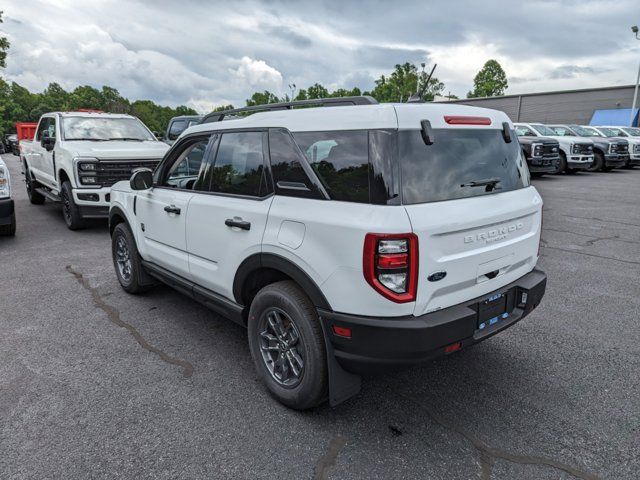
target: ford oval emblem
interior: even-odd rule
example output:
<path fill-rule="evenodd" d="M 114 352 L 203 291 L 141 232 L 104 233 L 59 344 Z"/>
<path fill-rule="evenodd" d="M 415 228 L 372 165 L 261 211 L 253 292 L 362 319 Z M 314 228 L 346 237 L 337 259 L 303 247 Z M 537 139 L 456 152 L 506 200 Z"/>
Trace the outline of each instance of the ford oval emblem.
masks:
<path fill-rule="evenodd" d="M 446 277 L 447 273 L 446 271 L 440 271 L 432 274 L 428 276 L 428 280 L 432 282 L 435 282 L 441 280 Z"/>

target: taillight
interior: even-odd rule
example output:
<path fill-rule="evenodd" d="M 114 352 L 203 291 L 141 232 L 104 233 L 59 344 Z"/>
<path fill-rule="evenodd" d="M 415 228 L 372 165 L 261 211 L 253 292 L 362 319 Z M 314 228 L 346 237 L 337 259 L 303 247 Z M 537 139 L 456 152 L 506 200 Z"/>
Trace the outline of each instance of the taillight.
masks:
<path fill-rule="evenodd" d="M 397 303 L 403 303 L 415 301 L 417 288 L 418 262 L 418 238 L 414 233 L 400 234 L 380 234 L 368 233 L 365 238 L 363 254 L 363 268 L 366 281 L 377 291 L 386 298 Z"/>

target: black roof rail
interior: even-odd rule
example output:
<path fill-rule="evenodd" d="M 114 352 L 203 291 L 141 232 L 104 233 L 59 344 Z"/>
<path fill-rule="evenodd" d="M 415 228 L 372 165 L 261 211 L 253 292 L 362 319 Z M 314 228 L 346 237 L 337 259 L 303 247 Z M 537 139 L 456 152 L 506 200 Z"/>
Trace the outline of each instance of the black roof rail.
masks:
<path fill-rule="evenodd" d="M 324 98 L 294 101 L 259 105 L 245 107 L 209 113 L 202 118 L 200 124 L 217 122 L 223 120 L 228 116 L 237 116 L 237 114 L 248 112 L 253 112 L 281 110 L 289 110 L 297 107 L 312 106 L 346 106 L 369 105 L 379 104 L 372 96 L 350 96 L 348 97 L 340 97 Z"/>

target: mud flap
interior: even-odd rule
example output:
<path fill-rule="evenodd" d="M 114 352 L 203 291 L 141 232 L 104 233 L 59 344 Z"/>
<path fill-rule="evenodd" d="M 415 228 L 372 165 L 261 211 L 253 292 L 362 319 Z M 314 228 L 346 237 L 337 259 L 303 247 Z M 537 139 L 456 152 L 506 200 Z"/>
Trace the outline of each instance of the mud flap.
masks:
<path fill-rule="evenodd" d="M 329 392 L 329 402 L 332 407 L 336 406 L 358 394 L 361 388 L 361 377 L 352 373 L 345 371 L 336 359 L 331 341 L 325 322 L 321 321 L 321 326 L 323 331 L 326 349 L 327 357 Z"/>

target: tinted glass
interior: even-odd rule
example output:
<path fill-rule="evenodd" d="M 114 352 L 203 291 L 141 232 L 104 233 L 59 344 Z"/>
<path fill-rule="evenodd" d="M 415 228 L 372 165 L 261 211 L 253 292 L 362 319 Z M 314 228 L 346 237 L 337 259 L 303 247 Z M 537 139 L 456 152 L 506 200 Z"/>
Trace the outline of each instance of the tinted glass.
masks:
<path fill-rule="evenodd" d="M 526 164 L 522 159 L 518 142 L 505 143 L 500 130 L 488 129 L 434 129 L 434 142 L 431 146 L 425 144 L 418 130 L 407 130 L 398 132 L 399 160 L 401 165 L 403 202 L 407 204 L 423 203 L 456 199 L 504 192 L 526 187 L 529 183 L 529 176 Z M 493 188 L 485 186 L 471 186 L 470 182 L 480 182 L 489 180 L 498 181 Z"/>
<path fill-rule="evenodd" d="M 400 204 L 399 191 L 399 174 L 398 163 L 394 161 L 397 150 L 397 137 L 394 131 L 373 130 L 369 132 L 369 147 L 370 167 L 369 174 L 370 196 L 370 203 L 375 204 Z"/>
<path fill-rule="evenodd" d="M 131 140 L 135 141 L 156 140 L 139 120 L 134 118 L 85 117 L 67 117 L 62 120 L 65 140 Z"/>
<path fill-rule="evenodd" d="M 341 131 L 339 132 L 320 132 L 294 133 L 294 137 L 300 148 L 325 187 L 331 199 L 345 201 L 365 203 L 369 203 L 369 172 L 368 149 L 368 131 Z"/>
<path fill-rule="evenodd" d="M 179 120 L 171 123 L 168 135 L 169 139 L 173 140 L 177 139 L 180 134 L 187 128 L 187 122 L 184 120 Z"/>
<path fill-rule="evenodd" d="M 199 174 L 209 139 L 204 139 L 189 145 L 179 156 L 171 168 L 164 185 L 187 189 L 196 189 L 196 180 Z"/>
<path fill-rule="evenodd" d="M 267 186 L 264 167 L 263 138 L 267 134 L 262 132 L 232 132 L 223 133 L 218 148 L 214 164 L 206 173 L 205 180 L 209 185 L 209 191 L 214 192 L 260 197 L 267 194 L 271 191 Z"/>
<path fill-rule="evenodd" d="M 308 177 L 302 166 L 299 149 L 288 132 L 281 130 L 271 130 L 269 133 L 269 144 L 271 167 L 277 194 L 282 195 L 309 198 L 324 198 Z M 297 188 L 279 188 L 278 183 L 283 186 L 288 183 L 291 186 L 304 185 L 307 189 Z"/>

